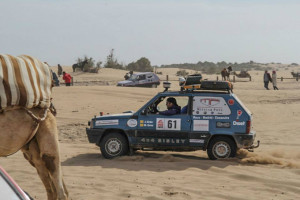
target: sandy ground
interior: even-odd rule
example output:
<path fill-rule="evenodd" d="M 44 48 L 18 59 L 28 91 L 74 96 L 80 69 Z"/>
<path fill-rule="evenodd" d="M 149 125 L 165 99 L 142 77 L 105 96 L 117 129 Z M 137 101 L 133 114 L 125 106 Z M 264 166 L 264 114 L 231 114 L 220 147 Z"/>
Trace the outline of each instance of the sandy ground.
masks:
<path fill-rule="evenodd" d="M 72 200 L 125 199 L 143 199 L 147 200 L 172 199 L 271 199 L 299 199 L 300 193 L 300 124 L 300 82 L 288 78 L 282 82 L 278 80 L 279 91 L 270 90 L 268 91 L 263 88 L 262 71 L 251 71 L 252 79 L 251 83 L 246 79 L 237 79 L 233 90 L 254 115 L 253 127 L 257 132 L 257 137 L 261 142 L 261 146 L 253 153 L 242 151 L 238 152 L 238 158 L 219 161 L 210 161 L 204 151 L 186 152 L 150 152 L 138 151 L 134 156 L 127 156 L 111 160 L 107 160 L 102 157 L 97 146 L 88 143 L 85 131 L 88 120 L 101 111 L 110 114 L 131 110 L 135 111 L 143 105 L 158 92 L 163 90 L 162 86 L 155 88 L 126 88 L 116 87 L 115 83 L 123 78 L 126 71 L 107 69 L 101 69 L 99 74 L 90 74 L 78 72 L 70 72 L 74 77 L 75 86 L 71 87 L 60 86 L 53 89 L 54 102 L 58 111 L 57 121 L 58 125 L 63 173 Z M 19 152 L 9 157 L 0 158 L 0 165 L 4 167 L 22 188 L 38 200 L 46 199 L 45 190 L 35 170 L 23 157 L 23 153 Z M 165 80 L 167 73 L 170 80 L 178 80 L 175 74 L 178 69 L 158 69 L 164 73 L 160 77 Z M 283 69 L 278 72 L 278 77 L 291 77 L 290 72 Z M 172 90 L 179 89 L 178 82 L 173 81 Z M 216 75 L 202 75 L 208 79 L 216 79 Z M 64 71 L 71 71 L 71 67 L 64 67 Z M 95 81 L 88 84 L 87 81 Z"/>

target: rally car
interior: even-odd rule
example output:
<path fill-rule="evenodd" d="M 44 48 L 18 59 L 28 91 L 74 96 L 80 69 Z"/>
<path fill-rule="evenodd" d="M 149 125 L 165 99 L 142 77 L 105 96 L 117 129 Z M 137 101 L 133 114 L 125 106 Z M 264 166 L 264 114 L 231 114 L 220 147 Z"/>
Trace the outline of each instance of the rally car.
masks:
<path fill-rule="evenodd" d="M 110 159 L 118 156 L 127 155 L 137 150 L 162 150 L 183 151 L 206 150 L 209 158 L 213 160 L 226 158 L 235 157 L 237 150 L 243 148 L 251 151 L 259 145 L 259 140 L 257 146 L 253 145 L 256 134 L 251 125 L 252 119 L 252 114 L 232 91 L 232 83 L 225 81 L 201 81 L 200 84 L 191 85 L 180 84 L 184 88 L 179 91 L 169 91 L 170 83 L 164 83 L 165 91 L 159 93 L 137 111 L 135 112 L 127 112 L 115 115 L 96 116 L 89 121 L 89 126 L 86 130 L 89 142 L 94 143 L 100 147 L 101 152 L 104 157 Z M 166 99 L 169 97 L 174 97 L 181 108 L 188 107 L 186 112 L 173 115 L 165 115 L 159 114 L 159 110 L 166 110 Z"/>

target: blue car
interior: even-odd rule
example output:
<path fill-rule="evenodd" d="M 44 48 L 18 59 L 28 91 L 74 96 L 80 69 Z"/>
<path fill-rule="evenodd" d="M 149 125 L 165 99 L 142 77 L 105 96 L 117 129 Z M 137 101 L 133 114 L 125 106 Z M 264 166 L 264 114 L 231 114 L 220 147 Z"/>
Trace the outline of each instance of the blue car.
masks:
<path fill-rule="evenodd" d="M 108 159 L 129 154 L 136 150 L 159 150 L 188 151 L 203 150 L 207 151 L 208 156 L 211 160 L 235 157 L 238 149 L 247 149 L 251 151 L 260 145 L 254 146 L 254 142 L 256 134 L 251 125 L 252 119 L 252 114 L 232 91 L 231 83 L 224 81 L 201 81 L 201 83 L 196 85 L 182 85 L 183 88 L 179 91 L 168 91 L 169 84 L 164 82 L 165 91 L 158 94 L 136 112 L 127 112 L 115 115 L 96 116 L 89 121 L 89 126 L 86 130 L 89 142 L 94 143 L 99 146 L 103 156 Z M 159 112 L 167 110 L 166 102 L 169 97 L 175 98 L 181 111 L 175 114 L 169 115 L 165 112 Z"/>

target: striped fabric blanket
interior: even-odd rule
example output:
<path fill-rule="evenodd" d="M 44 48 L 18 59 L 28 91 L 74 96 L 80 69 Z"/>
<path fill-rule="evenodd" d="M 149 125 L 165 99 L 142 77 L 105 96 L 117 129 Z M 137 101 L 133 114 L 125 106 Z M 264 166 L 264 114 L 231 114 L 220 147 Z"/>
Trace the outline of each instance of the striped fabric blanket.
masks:
<path fill-rule="evenodd" d="M 52 75 L 48 66 L 44 63 L 30 56 L 24 55 L 16 57 L 9 55 L 0 54 L 0 110 L 5 110 L 6 108 L 10 108 L 16 106 L 31 108 L 35 107 L 48 108 L 50 104 L 52 81 Z"/>

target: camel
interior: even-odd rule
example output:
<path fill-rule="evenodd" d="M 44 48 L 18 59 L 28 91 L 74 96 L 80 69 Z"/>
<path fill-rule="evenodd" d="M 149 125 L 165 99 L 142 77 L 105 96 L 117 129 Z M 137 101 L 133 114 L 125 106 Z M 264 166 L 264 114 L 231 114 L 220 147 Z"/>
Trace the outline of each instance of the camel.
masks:
<path fill-rule="evenodd" d="M 246 71 L 242 71 L 238 74 L 235 72 L 234 71 L 234 75 L 238 77 L 239 78 L 250 78 L 251 77 L 249 73 Z"/>
<path fill-rule="evenodd" d="M 20 150 L 22 151 L 25 157 L 33 167 L 35 167 L 46 189 L 48 200 L 68 200 L 68 194 L 62 178 L 62 172 L 60 164 L 58 141 L 58 134 L 55 117 L 48 109 L 44 110 L 37 108 L 25 110 L 26 109 L 15 109 L 3 111 L 0 115 L 0 125 L 1 129 L 0 134 L 0 156 L 8 156 Z M 37 118 L 35 119 L 27 112 L 31 112 L 33 115 L 38 116 L 44 114 L 43 118 Z"/>
<path fill-rule="evenodd" d="M 62 177 L 62 171 L 60 163 L 60 159 L 58 141 L 58 133 L 55 115 L 55 109 L 52 103 L 50 103 L 51 85 L 49 84 L 51 80 L 50 70 L 41 62 L 29 56 L 15 57 L 8 55 L 4 55 L 0 54 L 0 79 L 4 82 L 0 82 L 0 157 L 12 155 L 21 149 L 24 156 L 36 170 L 46 189 L 48 200 L 68 200 L 68 193 Z M 45 91 L 39 93 L 39 98 L 40 102 L 36 103 L 32 95 L 38 97 L 38 91 L 42 91 L 44 88 L 39 87 L 35 88 L 30 86 L 30 82 L 26 83 L 26 79 L 31 80 L 32 84 L 39 76 L 44 76 L 44 79 L 37 79 L 45 86 Z M 12 85 L 8 78 L 13 76 L 23 77 L 22 82 L 17 82 L 17 85 Z M 28 73 L 32 74 L 33 69 L 38 69 L 34 76 L 27 76 L 22 68 L 26 67 Z M 31 106 L 19 106 L 22 104 Z M 12 74 L 15 70 L 16 75 Z M 12 66 L 14 71 L 11 70 Z M 15 88 L 13 91 L 11 88 Z M 32 106 L 36 104 L 38 106 Z"/>
<path fill-rule="evenodd" d="M 76 70 L 76 68 L 79 68 L 82 72 L 85 65 L 86 63 L 87 65 L 88 61 L 87 59 L 85 60 L 72 65 L 73 72 L 77 71 Z"/>

